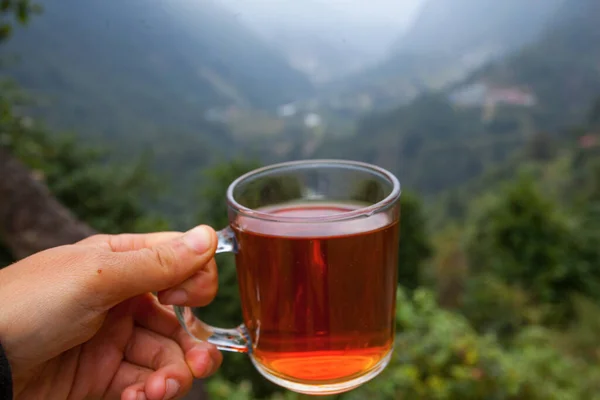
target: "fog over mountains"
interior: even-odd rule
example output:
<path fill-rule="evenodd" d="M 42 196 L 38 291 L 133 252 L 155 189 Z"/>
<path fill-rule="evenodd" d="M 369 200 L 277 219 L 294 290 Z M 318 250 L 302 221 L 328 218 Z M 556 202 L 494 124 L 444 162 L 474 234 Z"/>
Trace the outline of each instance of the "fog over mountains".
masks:
<path fill-rule="evenodd" d="M 360 0 L 218 0 L 237 14 L 240 20 L 260 34 L 265 40 L 273 45 L 285 55 L 293 66 L 308 74 L 316 82 L 328 81 L 358 70 L 376 62 L 385 56 L 394 42 L 409 26 L 423 0 L 375 0 L 367 2 Z"/>
<path fill-rule="evenodd" d="M 597 47 L 598 0 L 235 0 L 35 0 L 45 8 L 43 14 L 34 16 L 27 27 L 19 27 L 2 47 L 2 56 L 6 56 L 2 71 L 35 96 L 41 107 L 27 107 L 26 112 L 56 130 L 72 130 L 89 142 L 116 144 L 115 151 L 124 157 L 150 149 L 158 169 L 176 178 L 179 190 L 192 184 L 195 170 L 239 154 L 271 161 L 326 156 L 341 148 L 339 155 L 395 166 L 401 155 L 417 156 L 420 140 L 440 133 L 440 140 L 480 130 L 478 112 L 456 119 L 445 101 L 417 101 L 432 93 L 444 93 L 454 86 L 469 88 L 491 82 L 512 96 L 516 86 L 529 88 L 536 96 L 535 126 L 555 127 L 564 120 L 576 121 L 599 89 Z M 420 163 L 407 169 L 418 173 L 431 159 L 425 148 Z M 440 188 L 440 181 L 427 183 L 427 188 Z M 509 121 L 500 126 L 517 126 L 520 122 Z M 407 180 L 421 181 L 417 175 Z M 556 34 L 547 33 L 552 26 Z"/>

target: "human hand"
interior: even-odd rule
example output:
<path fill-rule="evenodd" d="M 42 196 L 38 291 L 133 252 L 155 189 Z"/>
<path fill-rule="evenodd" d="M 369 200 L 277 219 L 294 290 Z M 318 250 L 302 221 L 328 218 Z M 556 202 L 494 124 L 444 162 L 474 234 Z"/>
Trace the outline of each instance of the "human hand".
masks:
<path fill-rule="evenodd" d="M 220 352 L 212 345 L 194 340 L 180 326 L 172 309 L 164 304 L 203 306 L 213 300 L 217 289 L 217 269 L 213 259 L 217 244 L 216 234 L 211 228 L 200 226 L 186 233 L 172 232 L 132 235 L 97 235 L 75 244 L 50 249 L 28 257 L 0 271 L 0 340 L 12 369 L 15 399 L 91 399 L 156 400 L 179 398 L 189 390 L 194 378 L 206 377 L 216 371 L 222 360 Z M 158 291 L 158 299 L 150 293 Z"/>

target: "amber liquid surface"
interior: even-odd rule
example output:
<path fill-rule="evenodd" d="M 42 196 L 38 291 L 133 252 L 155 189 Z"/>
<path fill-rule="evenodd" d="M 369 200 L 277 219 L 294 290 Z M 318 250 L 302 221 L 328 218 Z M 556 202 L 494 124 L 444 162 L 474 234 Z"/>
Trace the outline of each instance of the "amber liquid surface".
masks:
<path fill-rule="evenodd" d="M 385 214 L 357 220 L 350 223 L 267 223 L 255 220 L 239 220 L 233 224 L 240 248 L 236 257 L 244 320 L 252 340 L 254 361 L 276 377 L 304 384 L 327 384 L 347 381 L 362 376 L 375 368 L 393 348 L 398 238 L 397 221 L 391 221 Z M 291 216 L 324 216 L 354 209 L 344 205 L 308 205 L 304 204 L 271 209 L 269 213 Z"/>

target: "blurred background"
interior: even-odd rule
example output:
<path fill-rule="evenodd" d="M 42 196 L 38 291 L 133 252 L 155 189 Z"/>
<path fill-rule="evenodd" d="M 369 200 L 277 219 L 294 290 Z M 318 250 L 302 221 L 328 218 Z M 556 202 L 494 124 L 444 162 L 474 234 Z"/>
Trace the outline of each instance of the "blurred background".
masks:
<path fill-rule="evenodd" d="M 348 400 L 377 399 L 600 399 L 600 81 L 600 0 L 0 0 L 0 264 L 97 232 L 140 232 L 186 228 L 205 222 L 218 229 L 227 223 L 224 193 L 232 179 L 257 166 L 287 160 L 330 157 L 365 161 L 388 168 L 403 184 L 396 351 L 391 365 L 377 378 L 357 390 L 331 398 Z M 261 378 L 244 355 L 228 354 L 218 375 L 197 383 L 188 399 L 293 400 L 306 397 L 286 392 Z M 203 315 L 208 322 L 233 328 L 241 317 L 233 259 L 219 255 L 220 293 Z"/>

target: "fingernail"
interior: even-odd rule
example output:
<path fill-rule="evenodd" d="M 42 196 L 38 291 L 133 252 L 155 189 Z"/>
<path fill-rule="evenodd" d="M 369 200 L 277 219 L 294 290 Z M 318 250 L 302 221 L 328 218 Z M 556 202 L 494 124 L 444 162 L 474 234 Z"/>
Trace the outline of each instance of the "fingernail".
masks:
<path fill-rule="evenodd" d="M 203 253 L 209 250 L 211 246 L 212 242 L 212 236 L 207 227 L 199 226 L 189 231 L 184 235 L 183 240 L 186 245 L 193 250 L 198 253 Z"/>
<path fill-rule="evenodd" d="M 167 400 L 174 398 L 179 390 L 180 386 L 178 382 L 176 380 L 172 379 L 167 379 L 166 382 L 166 390 L 164 399 Z"/>
<path fill-rule="evenodd" d="M 182 289 L 177 289 L 162 296 L 161 303 L 167 305 L 184 305 L 188 299 L 188 295 L 186 290 Z"/>

